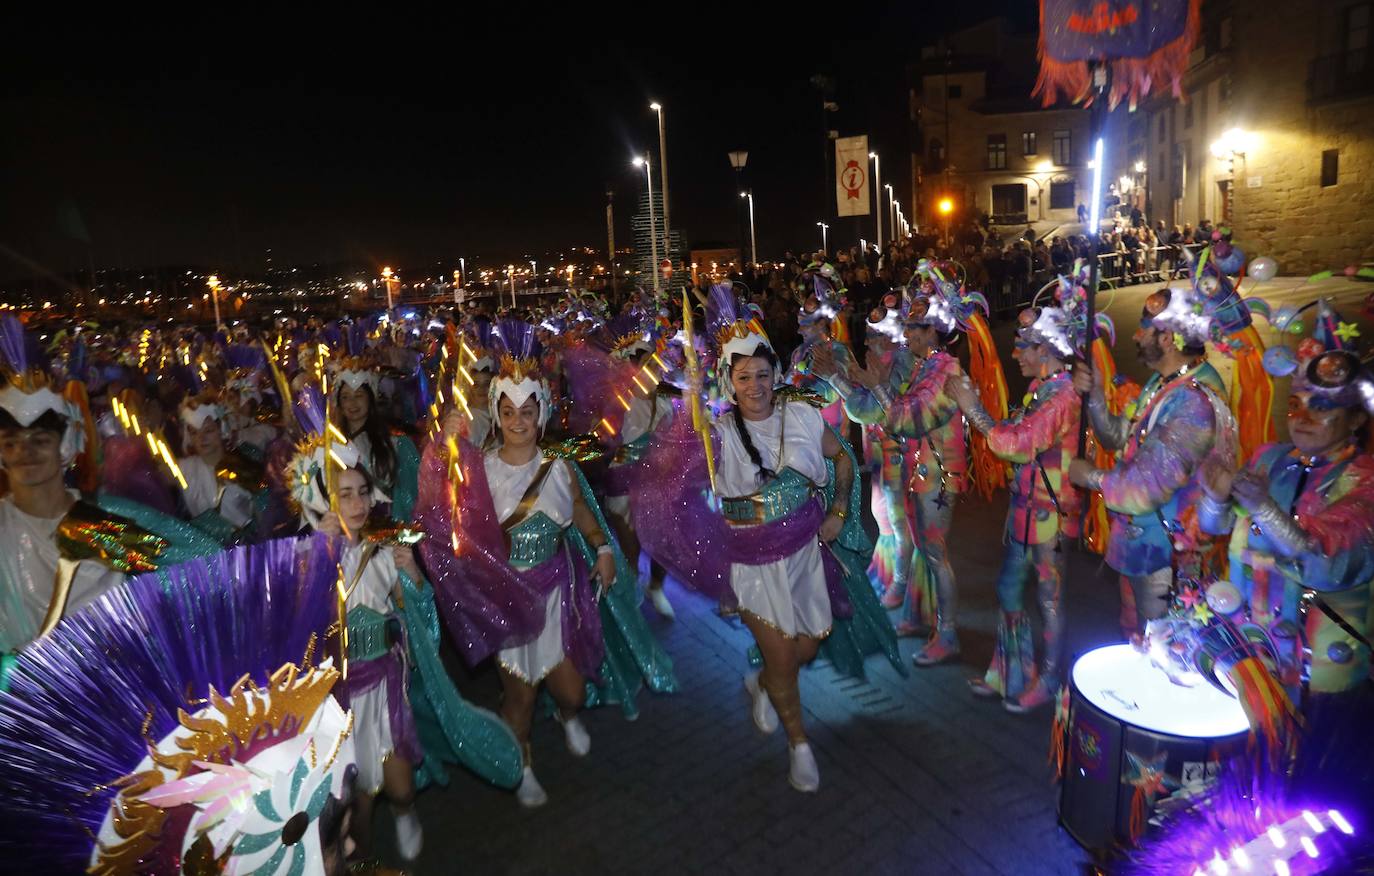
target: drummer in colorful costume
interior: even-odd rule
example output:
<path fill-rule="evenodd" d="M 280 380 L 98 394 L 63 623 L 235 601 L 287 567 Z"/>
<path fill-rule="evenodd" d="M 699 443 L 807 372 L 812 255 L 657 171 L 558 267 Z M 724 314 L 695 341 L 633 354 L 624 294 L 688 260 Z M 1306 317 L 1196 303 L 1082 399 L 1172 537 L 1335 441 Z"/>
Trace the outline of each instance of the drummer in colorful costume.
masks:
<path fill-rule="evenodd" d="M 1227 282 L 1208 295 L 1198 277 L 1190 284 L 1160 289 L 1146 299 L 1134 338 L 1139 359 L 1153 371 L 1137 398 L 1121 416 L 1112 415 L 1092 368 L 1083 363 L 1074 372 L 1075 391 L 1088 394 L 1088 412 L 1094 433 L 1102 447 L 1122 452 L 1116 469 L 1096 469 L 1088 460 L 1074 459 L 1068 470 L 1071 483 L 1102 495 L 1112 523 L 1105 562 L 1122 576 L 1122 631 L 1127 637 L 1141 633 L 1147 620 L 1165 615 L 1175 574 L 1194 579 L 1204 577 L 1210 537 L 1197 526 L 1196 507 L 1200 496 L 1199 467 L 1207 457 L 1235 458 L 1238 438 L 1222 378 L 1206 358 L 1206 344 L 1232 327 L 1218 316 L 1237 313 L 1248 326 L 1248 313 Z M 1211 271 L 1205 275 L 1216 281 L 1219 276 Z"/>
<path fill-rule="evenodd" d="M 1249 619 L 1278 633 L 1275 640 L 1286 645 L 1280 679 L 1292 691 L 1302 679 L 1311 695 L 1326 696 L 1350 694 L 1367 684 L 1370 670 L 1370 632 L 1374 625 L 1374 603 L 1370 592 L 1374 577 L 1374 459 L 1364 449 L 1374 405 L 1374 379 L 1357 354 L 1358 328 L 1341 320 L 1325 301 L 1316 302 L 1316 332 L 1293 349 L 1273 346 L 1265 355 L 1265 366 L 1275 377 L 1292 377 L 1287 417 L 1290 442 L 1262 446 L 1240 471 L 1220 458 L 1203 468 L 1200 522 L 1208 532 L 1231 535 L 1231 581 L 1239 585 Z M 1297 311 L 1280 311 L 1274 322 L 1280 331 L 1302 330 Z"/>

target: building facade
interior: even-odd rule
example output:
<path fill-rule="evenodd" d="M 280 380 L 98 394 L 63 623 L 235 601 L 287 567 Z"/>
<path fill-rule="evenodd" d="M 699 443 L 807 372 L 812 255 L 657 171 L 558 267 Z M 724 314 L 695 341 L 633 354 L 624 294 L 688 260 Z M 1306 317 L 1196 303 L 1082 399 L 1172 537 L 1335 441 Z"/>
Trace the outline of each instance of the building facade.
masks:
<path fill-rule="evenodd" d="M 1005 19 L 993 19 L 943 38 L 942 43 L 922 49 L 922 60 L 909 68 L 911 118 L 914 128 L 912 167 L 914 213 L 922 224 L 940 221 L 936 206 L 942 198 L 952 199 L 956 216 L 988 215 L 995 224 L 1016 225 L 1033 224 L 1040 229 L 1077 222 L 1077 207 L 1089 201 L 1090 115 L 1085 109 L 1058 106 L 1045 109 L 1030 97 L 1035 75 L 1035 34 L 1015 34 Z"/>

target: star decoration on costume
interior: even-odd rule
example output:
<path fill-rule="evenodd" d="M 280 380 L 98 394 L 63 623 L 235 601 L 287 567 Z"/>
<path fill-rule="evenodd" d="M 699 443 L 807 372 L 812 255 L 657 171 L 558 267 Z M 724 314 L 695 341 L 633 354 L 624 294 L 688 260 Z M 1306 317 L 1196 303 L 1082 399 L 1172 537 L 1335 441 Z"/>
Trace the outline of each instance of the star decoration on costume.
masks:
<path fill-rule="evenodd" d="M 937 496 L 935 500 L 936 506 L 941 509 L 949 507 L 949 502 L 944 491 L 941 491 Z"/>
<path fill-rule="evenodd" d="M 1213 618 L 1213 612 L 1204 600 L 1193 607 L 1192 611 L 1193 619 L 1200 623 L 1206 624 Z"/>
<path fill-rule="evenodd" d="M 1202 600 L 1200 589 L 1195 586 L 1186 586 L 1178 593 L 1178 600 L 1183 607 L 1189 609 L 1194 609 Z"/>
<path fill-rule="evenodd" d="M 1168 777 L 1165 768 L 1168 752 L 1163 750 L 1148 760 L 1128 751 L 1127 756 L 1129 764 L 1128 769 L 1127 783 L 1153 800 L 1155 796 L 1175 785 L 1174 781 Z"/>
<path fill-rule="evenodd" d="M 1352 342 L 1355 338 L 1361 336 L 1357 324 L 1341 321 L 1334 333 L 1342 340 L 1348 343 Z"/>

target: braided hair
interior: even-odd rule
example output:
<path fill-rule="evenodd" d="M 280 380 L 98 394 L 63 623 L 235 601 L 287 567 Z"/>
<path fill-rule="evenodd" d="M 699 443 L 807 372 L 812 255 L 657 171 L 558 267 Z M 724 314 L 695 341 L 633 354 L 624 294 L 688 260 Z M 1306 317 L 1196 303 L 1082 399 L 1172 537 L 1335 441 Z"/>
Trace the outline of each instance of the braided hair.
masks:
<path fill-rule="evenodd" d="M 733 411 L 733 418 L 743 447 L 752 462 L 756 466 L 758 483 L 762 484 L 775 477 L 777 473 L 763 465 L 761 454 L 754 443 L 737 404 Z M 732 357 L 729 376 L 733 377 L 734 368 L 742 359 L 759 358 L 767 360 L 776 374 L 779 361 L 774 351 L 765 344 L 759 344 L 751 355 L 736 354 Z"/>

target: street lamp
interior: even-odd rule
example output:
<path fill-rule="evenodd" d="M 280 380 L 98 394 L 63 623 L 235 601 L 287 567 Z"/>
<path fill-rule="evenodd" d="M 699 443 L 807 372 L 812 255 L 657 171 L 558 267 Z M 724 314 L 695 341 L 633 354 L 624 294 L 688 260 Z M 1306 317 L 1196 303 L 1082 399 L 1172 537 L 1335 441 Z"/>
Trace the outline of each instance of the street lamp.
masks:
<path fill-rule="evenodd" d="M 655 210 L 653 199 L 653 195 L 651 171 L 651 159 L 647 156 L 635 156 L 633 162 L 635 166 L 643 166 L 645 170 L 648 192 L 650 226 L 649 233 L 651 245 L 651 269 L 653 273 L 653 285 L 655 293 L 660 290 Z"/>
<path fill-rule="evenodd" d="M 514 277 L 514 264 L 508 264 L 508 276 L 512 300 L 512 308 L 517 307 L 516 298 L 516 291 Z"/>
<path fill-rule="evenodd" d="M 828 225 L 823 222 L 817 222 L 816 224 L 821 228 L 822 234 L 822 252 L 828 257 L 828 238 L 827 234 L 828 230 Z"/>
<path fill-rule="evenodd" d="M 671 259 L 669 198 L 668 191 L 668 176 L 666 156 L 666 139 L 663 106 L 657 102 L 652 102 L 649 108 L 657 114 L 659 134 L 660 152 L 661 182 L 663 205 L 663 221 L 664 253 L 665 257 Z"/>
<path fill-rule="evenodd" d="M 882 187 L 887 190 L 889 202 L 888 213 L 891 227 L 896 230 L 896 221 L 894 203 L 894 191 L 891 184 L 887 184 Z"/>
<path fill-rule="evenodd" d="M 218 296 L 221 285 L 220 281 L 216 275 L 212 275 L 207 278 L 207 286 L 209 287 L 213 304 L 214 317 L 217 328 L 222 326 L 219 307 Z"/>
<path fill-rule="evenodd" d="M 881 205 L 881 194 L 882 188 L 879 155 L 875 152 L 870 152 L 869 157 L 874 163 L 874 172 L 875 194 L 877 201 L 875 212 L 875 217 L 877 225 L 876 232 L 876 242 L 877 248 L 881 253 L 882 247 L 883 227 Z"/>
<path fill-rule="evenodd" d="M 396 280 L 393 270 L 389 266 L 383 268 L 382 277 L 386 291 L 388 304 L 388 313 L 393 307 L 393 284 Z"/>
<path fill-rule="evenodd" d="M 741 198 L 747 198 L 749 206 L 749 214 L 751 255 L 752 265 L 758 266 L 758 261 L 756 243 L 754 211 L 754 204 L 752 195 L 752 191 L 741 192 Z"/>
<path fill-rule="evenodd" d="M 728 153 L 729 162 L 736 173 L 737 185 L 742 188 L 742 173 L 746 165 L 749 154 L 747 150 L 735 150 Z M 743 249 L 743 233 L 739 215 L 738 206 L 736 210 L 737 226 L 737 241 L 742 255 Z"/>

